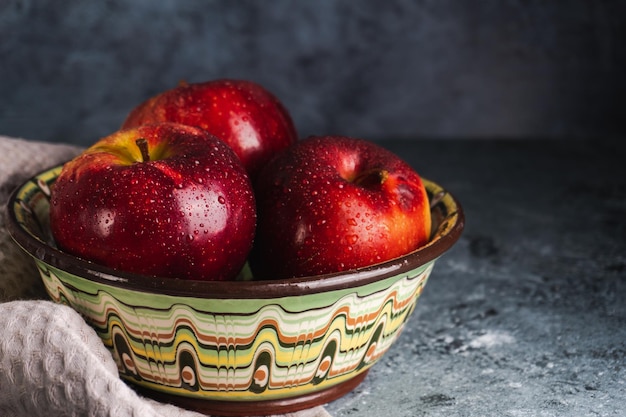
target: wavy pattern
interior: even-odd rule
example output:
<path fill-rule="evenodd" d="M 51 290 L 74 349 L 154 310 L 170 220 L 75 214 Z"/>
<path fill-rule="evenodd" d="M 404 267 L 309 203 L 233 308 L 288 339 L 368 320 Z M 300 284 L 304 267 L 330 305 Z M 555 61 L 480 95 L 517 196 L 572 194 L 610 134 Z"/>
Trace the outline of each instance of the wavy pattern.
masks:
<path fill-rule="evenodd" d="M 48 293 L 54 301 L 70 305 L 82 314 L 95 329 L 112 353 L 124 378 L 141 385 L 173 394 L 219 400 L 253 400 L 282 398 L 288 390 L 289 396 L 329 387 L 344 381 L 369 368 L 389 349 L 409 317 L 433 267 L 434 261 L 409 273 L 361 287 L 358 292 L 342 290 L 321 294 L 317 298 L 317 305 L 298 308 L 299 296 L 267 300 L 206 300 L 202 309 L 202 299 L 190 304 L 188 298 L 162 295 L 131 294 L 112 286 L 97 284 L 37 262 Z M 232 310 L 233 302 L 242 313 L 214 312 Z M 132 304 L 127 301 L 132 299 L 150 301 Z"/>

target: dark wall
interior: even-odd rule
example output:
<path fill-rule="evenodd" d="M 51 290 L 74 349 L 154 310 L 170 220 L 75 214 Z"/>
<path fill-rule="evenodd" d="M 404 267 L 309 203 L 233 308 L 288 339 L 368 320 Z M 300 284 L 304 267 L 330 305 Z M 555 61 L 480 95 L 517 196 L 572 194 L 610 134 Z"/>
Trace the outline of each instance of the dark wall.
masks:
<path fill-rule="evenodd" d="M 617 136 L 624 133 L 625 54 L 623 25 L 626 17 L 626 1 L 593 0 L 547 1 L 484 0 L 480 1 L 424 0 L 351 1 L 347 0 L 286 1 L 236 1 L 116 0 L 91 2 L 77 1 L 0 0 L 0 133 L 33 139 L 87 144 L 115 130 L 132 107 L 149 96 L 176 85 L 181 78 L 193 82 L 223 77 L 254 79 L 275 93 L 289 108 L 301 135 L 332 133 L 383 139 L 389 137 L 443 138 L 456 137 L 578 137 Z"/>

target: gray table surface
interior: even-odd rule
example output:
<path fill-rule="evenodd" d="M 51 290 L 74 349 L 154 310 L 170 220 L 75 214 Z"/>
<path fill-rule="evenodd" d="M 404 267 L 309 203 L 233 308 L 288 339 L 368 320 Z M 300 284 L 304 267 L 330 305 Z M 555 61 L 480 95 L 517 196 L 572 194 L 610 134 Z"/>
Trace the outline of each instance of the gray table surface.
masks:
<path fill-rule="evenodd" d="M 617 140 L 561 141 L 504 141 L 384 141 L 383 145 L 403 156 L 421 175 L 441 184 L 461 200 L 466 216 L 466 228 L 458 244 L 438 261 L 411 319 L 390 351 L 372 368 L 364 382 L 351 393 L 325 406 L 332 416 L 626 416 L 626 167 L 626 146 Z"/>

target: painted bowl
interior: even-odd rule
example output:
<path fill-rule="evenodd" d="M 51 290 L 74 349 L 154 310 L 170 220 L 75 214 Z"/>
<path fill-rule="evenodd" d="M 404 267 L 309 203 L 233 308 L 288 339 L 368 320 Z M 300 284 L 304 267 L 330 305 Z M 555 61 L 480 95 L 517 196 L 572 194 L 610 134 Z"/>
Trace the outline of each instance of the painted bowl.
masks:
<path fill-rule="evenodd" d="M 209 282 L 138 276 L 103 267 L 60 251 L 55 245 L 49 227 L 49 193 L 62 167 L 58 166 L 34 176 L 14 192 L 9 202 L 9 230 L 14 240 L 32 256 L 51 300 L 72 306 L 93 327 L 117 363 L 121 376 L 141 392 L 156 399 L 205 413 L 224 415 L 273 414 L 295 411 L 329 402 L 349 392 L 363 380 L 369 368 L 376 363 L 398 337 L 426 283 L 436 260 L 458 240 L 464 225 L 463 211 L 457 200 L 437 184 L 424 179 L 431 202 L 434 234 L 428 244 L 401 258 L 353 271 L 286 280 Z"/>

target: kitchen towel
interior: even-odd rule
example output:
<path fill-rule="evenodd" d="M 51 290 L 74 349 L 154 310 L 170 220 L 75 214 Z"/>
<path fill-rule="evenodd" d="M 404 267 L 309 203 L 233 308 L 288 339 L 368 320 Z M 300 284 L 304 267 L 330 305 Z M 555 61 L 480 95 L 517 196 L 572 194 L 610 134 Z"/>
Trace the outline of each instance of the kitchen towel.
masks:
<path fill-rule="evenodd" d="M 200 417 L 204 415 L 140 396 L 119 378 L 117 367 L 111 354 L 104 346 L 95 332 L 74 310 L 66 306 L 55 304 L 48 300 L 42 283 L 32 261 L 11 239 L 6 228 L 6 204 L 13 189 L 38 172 L 72 158 L 80 152 L 82 148 L 61 144 L 53 144 L 0 136 L 0 417 L 59 417 L 63 416 L 90 417 Z M 284 417 L 331 417 L 321 405 L 310 409 L 284 415 Z"/>

